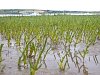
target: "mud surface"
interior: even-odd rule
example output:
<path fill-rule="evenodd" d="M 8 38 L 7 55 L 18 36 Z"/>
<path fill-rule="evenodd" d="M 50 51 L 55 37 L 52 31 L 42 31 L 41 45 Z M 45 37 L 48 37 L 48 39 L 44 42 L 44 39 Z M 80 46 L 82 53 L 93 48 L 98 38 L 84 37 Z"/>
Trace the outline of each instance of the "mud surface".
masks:
<path fill-rule="evenodd" d="M 69 57 L 68 61 L 69 59 L 69 66 L 71 67 L 66 68 L 66 70 L 64 72 L 59 70 L 59 68 L 57 62 L 54 57 L 53 52 L 51 52 L 47 55 L 46 59 L 47 59 L 43 65 L 36 73 L 36 75 L 100 75 L 100 42 L 98 39 L 95 44 L 96 45 L 91 45 L 89 48 L 89 55 L 88 53 L 86 57 L 85 58 L 84 65 L 85 66 L 79 69 L 75 65 L 71 60 Z M 0 44 L 4 44 L 2 54 L 3 61 L 0 64 L 0 75 L 29 75 L 29 68 L 24 68 L 26 69 L 22 68 L 20 71 L 18 68 L 18 64 L 17 66 L 18 59 L 20 55 L 20 53 L 17 46 L 15 46 L 15 41 L 13 40 L 11 40 L 11 45 L 8 49 L 7 44 L 7 40 L 5 39 L 1 39 L 1 36 L 0 39 Z M 86 46 L 84 45 L 86 44 L 82 43 L 78 45 L 77 44 L 77 49 L 80 50 Z M 82 61 L 78 61 L 80 62 L 79 64 L 80 66 L 84 64 L 83 63 Z M 95 55 L 97 58 L 97 60 L 94 60 Z M 58 50 L 60 50 L 60 46 L 58 46 Z M 86 70 L 84 70 L 84 67 L 86 67 Z M 58 51 L 55 51 L 55 55 L 57 52 Z M 71 48 L 73 51 L 73 46 Z M 56 59 L 59 60 L 59 58 Z"/>

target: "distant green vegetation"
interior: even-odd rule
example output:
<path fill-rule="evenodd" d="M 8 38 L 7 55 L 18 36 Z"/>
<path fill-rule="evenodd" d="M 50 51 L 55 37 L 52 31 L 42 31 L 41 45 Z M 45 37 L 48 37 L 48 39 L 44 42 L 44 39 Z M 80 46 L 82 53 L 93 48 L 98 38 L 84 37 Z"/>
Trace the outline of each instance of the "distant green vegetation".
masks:
<path fill-rule="evenodd" d="M 50 43 L 49 46 L 56 45 L 62 42 L 63 39 L 64 51 L 64 56 L 60 55 L 60 60 L 61 61 L 57 62 L 60 70 L 64 71 L 66 66 L 67 64 L 68 66 L 68 57 L 71 57 L 72 61 L 74 61 L 73 59 L 78 57 L 77 55 L 74 57 L 72 57 L 70 50 L 70 46 L 73 41 L 74 43 L 74 49 L 78 43 L 83 42 L 86 44 L 86 47 L 82 53 L 80 51 L 79 53 L 82 57 L 83 59 L 88 52 L 88 49 L 91 44 L 95 44 L 95 42 L 97 38 L 100 39 L 100 16 L 72 16 L 58 15 L 56 16 L 41 16 L 23 17 L 0 17 L 0 35 L 4 38 L 8 40 L 8 46 L 9 48 L 11 39 L 15 40 L 17 45 L 20 46 L 21 46 L 21 41 L 23 36 L 24 40 L 24 42 L 25 48 L 21 51 L 20 49 L 20 51 L 22 54 L 18 61 L 18 65 L 20 68 L 20 64 L 23 63 L 25 64 L 23 65 L 27 65 L 28 61 L 30 65 L 30 73 L 31 75 L 35 75 L 35 72 L 40 68 L 42 64 L 42 60 L 46 60 L 46 56 L 48 53 L 50 48 L 48 48 L 48 44 L 46 43 Z M 67 50 L 66 45 L 68 45 L 68 49 Z M 56 60 L 56 56 L 54 54 L 54 56 Z M 33 57 L 34 59 L 34 60 L 32 59 Z M 48 40 L 49 39 L 51 40 Z M 67 62 L 64 62 L 65 61 Z"/>

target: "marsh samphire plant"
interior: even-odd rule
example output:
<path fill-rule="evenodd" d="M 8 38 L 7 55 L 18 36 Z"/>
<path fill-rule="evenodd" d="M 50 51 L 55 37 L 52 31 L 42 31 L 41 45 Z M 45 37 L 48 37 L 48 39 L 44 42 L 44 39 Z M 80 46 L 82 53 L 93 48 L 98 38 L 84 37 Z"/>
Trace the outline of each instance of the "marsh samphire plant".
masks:
<path fill-rule="evenodd" d="M 39 52 L 36 52 L 36 53 L 34 57 L 35 60 L 32 62 L 32 59 L 29 59 L 30 69 L 30 75 L 35 75 L 35 73 L 42 65 L 43 60 L 44 61 L 46 56 L 49 49 L 46 50 L 47 38 L 45 38 L 45 40 L 43 44 L 43 46 Z M 38 49 L 38 48 L 37 47 L 37 49 Z M 37 55 L 37 56 L 36 57 L 36 55 Z"/>
<path fill-rule="evenodd" d="M 2 49 L 4 44 L 1 44 L 0 47 L 0 62 L 2 62 Z"/>
<path fill-rule="evenodd" d="M 30 75 L 35 75 L 36 71 L 41 67 L 43 62 L 44 62 L 46 58 L 46 54 L 47 55 L 50 48 L 46 49 L 47 41 L 47 37 L 43 39 L 45 40 L 42 42 L 42 47 L 40 48 L 38 48 L 37 44 L 33 42 L 34 38 L 27 43 L 25 48 L 24 49 L 21 53 L 22 53 L 21 57 L 19 57 L 18 64 L 19 69 L 21 67 L 21 63 L 24 63 L 24 66 L 29 64 L 30 70 Z"/>

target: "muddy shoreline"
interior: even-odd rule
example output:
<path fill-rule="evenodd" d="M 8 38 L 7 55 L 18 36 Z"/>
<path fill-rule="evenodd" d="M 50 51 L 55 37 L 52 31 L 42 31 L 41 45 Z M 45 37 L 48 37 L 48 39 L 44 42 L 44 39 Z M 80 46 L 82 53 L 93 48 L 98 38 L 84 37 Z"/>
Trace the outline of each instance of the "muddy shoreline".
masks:
<path fill-rule="evenodd" d="M 36 72 L 36 75 L 99 75 L 100 73 L 99 68 L 100 70 L 100 40 L 97 40 L 95 45 L 91 45 L 89 48 L 89 52 L 87 56 L 85 58 L 84 65 L 86 68 L 86 72 L 84 72 L 84 68 L 83 67 L 80 69 L 80 73 L 78 67 L 76 67 L 74 63 L 71 60 L 71 58 L 68 58 L 69 62 L 69 66 L 71 67 L 66 68 L 66 70 L 64 72 L 59 70 L 59 68 L 57 64 L 57 60 L 56 62 L 53 54 L 52 53 L 54 52 L 50 51 L 52 52 L 48 54 L 46 58 L 45 64 L 47 65 L 45 67 L 44 63 L 41 68 Z M 11 40 L 11 44 L 12 43 L 10 47 L 7 46 L 7 40 L 3 39 L 2 40 L 0 36 L 0 44 L 4 44 L 2 52 L 2 56 L 3 60 L 0 64 L 0 75 L 27 75 L 31 74 L 29 72 L 29 66 L 28 68 L 24 68 L 22 67 L 20 71 L 18 68 L 18 64 L 17 66 L 18 60 L 21 54 L 20 53 L 18 49 L 18 47 L 17 47 L 14 45 L 12 45 L 16 42 L 13 40 Z M 79 50 L 80 50 L 86 46 L 84 45 L 86 44 L 82 43 L 76 46 L 78 47 L 75 47 Z M 58 51 L 54 51 L 55 55 L 56 55 L 56 54 L 60 49 L 61 51 L 61 45 L 58 45 Z M 96 61 L 94 60 L 94 56 L 96 56 L 98 61 Z M 84 64 L 83 63 L 82 61 L 78 61 L 80 62 L 80 66 Z M 71 48 L 73 51 L 73 44 Z M 59 58 L 56 59 L 59 60 Z"/>

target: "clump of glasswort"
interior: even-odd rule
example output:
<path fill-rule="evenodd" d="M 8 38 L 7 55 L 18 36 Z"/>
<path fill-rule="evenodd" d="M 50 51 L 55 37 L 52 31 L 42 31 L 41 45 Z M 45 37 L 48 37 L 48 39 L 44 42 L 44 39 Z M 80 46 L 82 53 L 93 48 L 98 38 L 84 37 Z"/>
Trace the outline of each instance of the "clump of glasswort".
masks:
<path fill-rule="evenodd" d="M 34 42 L 32 42 L 34 38 L 26 44 L 26 46 L 23 51 L 24 52 L 20 52 L 22 53 L 21 57 L 19 57 L 18 64 L 19 69 L 21 67 L 21 63 L 24 63 L 24 67 L 26 64 L 27 66 L 29 62 L 30 66 L 30 75 L 35 75 L 35 73 L 42 65 L 43 61 L 45 61 L 46 55 L 47 55 L 50 48 L 46 49 L 45 49 L 47 41 L 47 36 L 45 39 L 44 37 L 44 42 L 41 44 L 43 44 L 41 48 L 39 50 L 38 46 L 36 46 Z"/>

